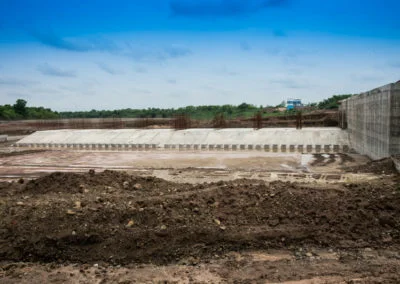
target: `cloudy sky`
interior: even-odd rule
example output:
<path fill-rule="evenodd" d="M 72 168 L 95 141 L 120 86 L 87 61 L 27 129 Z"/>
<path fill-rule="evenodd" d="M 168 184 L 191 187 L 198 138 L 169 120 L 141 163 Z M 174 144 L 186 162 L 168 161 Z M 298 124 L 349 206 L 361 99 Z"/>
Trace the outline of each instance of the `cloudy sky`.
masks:
<path fill-rule="evenodd" d="M 395 0 L 114 0 L 0 0 L 0 104 L 13 104 L 17 98 L 25 98 L 30 106 L 45 106 L 59 111 L 74 110 L 162 107 L 176 107 L 189 105 L 250 103 L 258 105 L 274 105 L 289 97 L 300 97 L 306 102 L 315 102 L 334 94 L 359 93 L 400 79 L 400 1 Z"/>

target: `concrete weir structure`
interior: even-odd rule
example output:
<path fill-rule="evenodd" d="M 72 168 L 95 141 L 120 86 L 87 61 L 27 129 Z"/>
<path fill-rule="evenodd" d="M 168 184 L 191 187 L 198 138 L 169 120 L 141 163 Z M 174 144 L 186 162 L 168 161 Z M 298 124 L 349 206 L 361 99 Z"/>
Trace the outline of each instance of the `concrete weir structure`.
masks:
<path fill-rule="evenodd" d="M 373 159 L 379 159 L 398 154 L 400 154 L 400 80 L 398 82 L 386 85 L 347 99 L 341 102 L 340 110 L 342 125 L 343 128 L 347 128 L 349 135 L 350 146 L 359 153 L 367 155 Z"/>
<path fill-rule="evenodd" d="M 142 130 L 136 129 L 104 130 L 53 130 L 36 132 L 18 141 L 16 145 L 22 147 L 47 148 L 86 150 L 115 150 L 119 151 L 144 150 L 176 150 L 180 151 L 191 150 L 240 151 L 295 152 L 331 153 L 340 152 L 347 152 L 349 143 L 347 132 L 337 128 L 307 128 L 300 130 L 289 128 L 267 128 L 259 130 L 247 129 L 191 129 L 183 130 L 161 129 Z"/>

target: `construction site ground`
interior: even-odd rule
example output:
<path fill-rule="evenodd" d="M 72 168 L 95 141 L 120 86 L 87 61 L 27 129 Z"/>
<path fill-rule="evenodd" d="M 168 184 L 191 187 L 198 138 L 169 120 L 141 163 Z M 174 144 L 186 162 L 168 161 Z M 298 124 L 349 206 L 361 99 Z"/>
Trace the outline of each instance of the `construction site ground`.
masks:
<path fill-rule="evenodd" d="M 43 151 L 14 148 L 6 142 L 0 150 L 0 283 L 7 283 L 227 283 L 397 283 L 400 278 L 400 178 L 390 159 L 374 162 L 363 156 L 355 154 L 319 154 L 248 152 L 174 152 L 170 151 L 134 152 Z"/>

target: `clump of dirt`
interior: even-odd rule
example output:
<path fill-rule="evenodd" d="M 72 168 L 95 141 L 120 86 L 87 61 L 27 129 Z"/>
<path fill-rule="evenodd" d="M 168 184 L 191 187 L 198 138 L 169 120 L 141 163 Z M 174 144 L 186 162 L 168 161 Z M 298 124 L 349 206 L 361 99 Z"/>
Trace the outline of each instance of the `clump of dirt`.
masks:
<path fill-rule="evenodd" d="M 347 172 L 363 173 L 384 174 L 398 174 L 393 161 L 391 158 L 386 158 L 378 160 L 367 162 L 366 164 L 354 166 L 343 167 L 343 170 Z"/>
<path fill-rule="evenodd" d="M 400 195 L 396 182 L 388 180 L 371 183 L 335 185 L 306 185 L 279 181 L 270 183 L 246 179 L 224 182 L 194 185 L 184 184 L 180 185 L 151 177 L 146 178 L 134 176 L 121 172 L 106 171 L 101 173 L 90 172 L 85 174 L 55 173 L 25 184 L 17 183 L 1 184 L 0 191 L 2 198 L 0 204 L 0 259 L 10 261 L 98 263 L 102 262 L 116 264 L 143 263 L 170 264 L 189 257 L 206 261 L 215 256 L 234 251 L 278 249 L 302 246 L 312 246 L 324 248 L 347 249 L 369 247 L 376 248 L 400 244 Z"/>
<path fill-rule="evenodd" d="M 347 154 L 341 153 L 336 154 L 341 157 L 340 165 L 346 165 L 344 164 L 355 162 L 355 159 L 351 156 Z"/>

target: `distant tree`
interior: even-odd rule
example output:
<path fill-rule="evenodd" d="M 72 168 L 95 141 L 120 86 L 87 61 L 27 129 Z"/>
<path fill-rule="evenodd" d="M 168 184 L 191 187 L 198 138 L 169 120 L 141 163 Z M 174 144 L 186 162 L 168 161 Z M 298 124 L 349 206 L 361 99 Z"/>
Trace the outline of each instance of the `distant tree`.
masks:
<path fill-rule="evenodd" d="M 0 106 L 0 119 L 9 120 L 15 119 L 16 118 L 16 114 L 12 106 L 10 105 L 3 105 L 5 106 Z"/>
<path fill-rule="evenodd" d="M 237 108 L 241 111 L 244 111 L 248 109 L 251 105 L 250 105 L 246 103 L 244 103 L 240 104 Z"/>
<path fill-rule="evenodd" d="M 322 101 L 318 104 L 318 108 L 321 109 L 337 109 L 339 106 L 339 101 L 342 100 L 343 100 L 352 96 L 351 94 L 345 94 L 341 95 L 334 95 L 331 97 Z"/>
<path fill-rule="evenodd" d="M 14 105 L 13 104 L 13 108 L 15 112 L 15 113 L 23 118 L 27 118 L 27 109 L 26 107 L 27 101 L 26 101 L 22 99 L 18 99 Z"/>
<path fill-rule="evenodd" d="M 286 103 L 286 102 L 284 99 L 280 104 L 276 105 L 276 109 L 277 108 L 285 107 Z"/>

